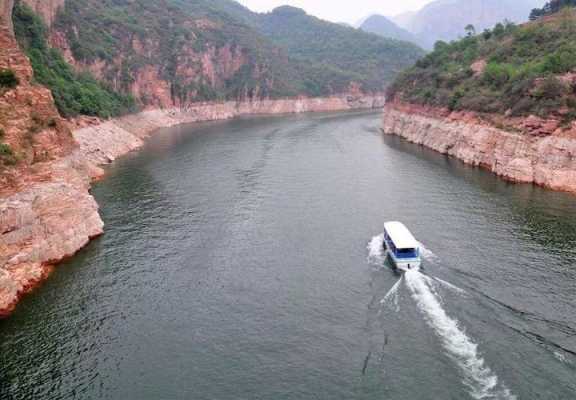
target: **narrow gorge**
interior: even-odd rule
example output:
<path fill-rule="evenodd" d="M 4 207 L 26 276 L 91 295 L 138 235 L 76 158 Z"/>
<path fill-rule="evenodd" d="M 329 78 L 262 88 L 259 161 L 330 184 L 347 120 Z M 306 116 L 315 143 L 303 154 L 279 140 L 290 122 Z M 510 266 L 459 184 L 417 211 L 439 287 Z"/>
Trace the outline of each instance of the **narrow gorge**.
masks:
<path fill-rule="evenodd" d="M 104 176 L 102 166 L 142 146 L 146 138 L 161 128 L 187 123 L 228 119 L 244 115 L 261 115 L 382 108 L 385 96 L 378 93 L 365 93 L 354 83 L 346 93 L 317 97 L 302 95 L 286 98 L 261 97 L 261 89 L 251 90 L 249 95 L 235 100 L 192 101 L 181 96 L 174 97 L 174 86 L 158 77 L 161 67 L 154 72 L 148 67 L 141 69 L 128 89 L 138 100 L 142 111 L 110 119 L 93 116 L 62 117 L 50 90 L 38 84 L 31 63 L 16 41 L 12 20 L 14 0 L 0 0 L 1 19 L 0 34 L 0 70 L 13 70 L 19 82 L 15 88 L 3 91 L 0 97 L 0 121 L 2 125 L 2 138 L 15 161 L 5 160 L 0 173 L 0 317 L 10 315 L 21 297 L 47 278 L 56 263 L 73 255 L 93 238 L 104 233 L 104 225 L 98 212 L 98 205 L 90 193 L 91 182 Z M 242 56 L 215 66 L 210 55 L 215 56 L 213 48 L 201 57 L 203 72 L 217 79 L 226 79 L 226 67 L 237 71 L 242 66 Z M 29 7 L 44 18 L 47 26 L 52 26 L 65 1 L 45 1 L 24 0 Z M 105 63 L 80 64 L 73 59 L 67 43 L 57 30 L 50 30 L 50 42 L 55 46 L 60 45 L 65 58 L 80 70 L 87 70 L 103 78 L 97 69 Z M 182 71 L 191 80 L 198 75 L 198 71 Z M 230 48 L 224 47 L 225 54 L 230 54 Z M 159 51 L 157 47 L 146 51 Z"/>

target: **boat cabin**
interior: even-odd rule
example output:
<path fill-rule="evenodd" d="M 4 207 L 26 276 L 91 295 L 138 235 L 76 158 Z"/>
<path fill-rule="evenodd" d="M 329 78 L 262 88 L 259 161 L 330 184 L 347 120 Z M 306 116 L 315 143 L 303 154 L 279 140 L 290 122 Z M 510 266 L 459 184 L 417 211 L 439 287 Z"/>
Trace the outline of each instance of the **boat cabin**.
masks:
<path fill-rule="evenodd" d="M 419 267 L 421 262 L 420 255 L 420 244 L 403 224 L 399 222 L 388 222 L 384 224 L 384 242 L 389 254 L 398 267 L 402 269 L 411 269 L 414 267 Z"/>

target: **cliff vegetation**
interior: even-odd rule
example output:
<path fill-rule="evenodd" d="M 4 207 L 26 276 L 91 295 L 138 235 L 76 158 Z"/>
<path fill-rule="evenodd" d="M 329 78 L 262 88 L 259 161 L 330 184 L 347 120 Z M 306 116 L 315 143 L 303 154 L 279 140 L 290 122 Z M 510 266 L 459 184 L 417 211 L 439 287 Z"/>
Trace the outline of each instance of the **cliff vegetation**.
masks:
<path fill-rule="evenodd" d="M 402 70 L 424 55 L 423 50 L 409 42 L 380 37 L 374 34 L 364 32 L 356 29 L 327 22 L 306 14 L 303 10 L 288 6 L 282 6 L 269 13 L 260 15 L 257 22 L 257 27 L 262 34 L 287 51 L 291 58 L 298 62 L 307 89 L 311 95 L 324 95 L 332 91 L 344 91 L 351 81 L 356 82 L 366 91 L 381 91 Z"/>
<path fill-rule="evenodd" d="M 522 116 L 535 115 L 545 118 L 555 117 L 567 123 L 576 119 L 576 58 L 576 14 L 573 9 L 566 9 L 552 17 L 517 26 L 511 23 L 498 24 L 491 30 L 485 30 L 482 34 L 469 36 L 451 43 L 437 42 L 434 50 L 401 75 L 390 87 L 388 93 L 390 97 L 405 102 L 446 108 L 450 110 L 505 114 L 509 116 Z"/>
<path fill-rule="evenodd" d="M 98 80 L 89 79 L 85 74 L 76 74 L 75 78 L 85 86 L 98 86 L 103 90 L 98 93 L 103 114 L 130 106 L 129 99 L 116 95 L 121 92 L 131 94 L 139 105 L 150 107 L 184 105 L 199 101 L 269 99 L 298 96 L 324 96 L 356 90 L 367 93 L 382 92 L 400 70 L 412 64 L 425 53 L 412 44 L 383 38 L 316 19 L 298 9 L 283 7 L 268 14 L 257 14 L 231 0 L 66 0 L 47 32 L 49 43 L 59 50 L 74 71 L 90 71 Z M 44 77 L 42 68 L 47 65 L 63 67 L 62 58 L 50 51 L 31 52 L 30 40 L 24 39 L 40 81 L 51 87 L 59 100 L 59 108 L 66 113 L 85 113 L 82 103 L 70 105 L 53 78 Z M 19 37 L 29 38 L 33 20 L 27 15 L 28 20 L 20 31 Z M 44 30 L 39 27 L 37 36 L 45 37 Z M 50 69 L 59 75 L 69 72 Z"/>
<path fill-rule="evenodd" d="M 81 114 L 107 118 L 125 113 L 132 110 L 134 106 L 134 101 L 131 96 L 118 93 L 97 80 L 88 72 L 77 73 L 64 59 L 60 51 L 49 46 L 47 42 L 47 28 L 43 21 L 25 4 L 18 2 L 14 6 L 13 18 L 15 34 L 20 45 L 24 49 L 30 60 L 34 71 L 34 79 L 51 90 L 56 105 L 61 115 L 65 117 L 73 117 Z"/>

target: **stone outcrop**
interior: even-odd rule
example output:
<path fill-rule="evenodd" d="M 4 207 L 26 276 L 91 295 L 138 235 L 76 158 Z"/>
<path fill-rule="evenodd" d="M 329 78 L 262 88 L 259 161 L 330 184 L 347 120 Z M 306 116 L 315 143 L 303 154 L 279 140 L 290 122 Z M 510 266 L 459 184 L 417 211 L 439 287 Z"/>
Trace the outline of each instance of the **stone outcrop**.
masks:
<path fill-rule="evenodd" d="M 0 0 L 0 69 L 13 70 L 18 79 L 18 85 L 14 88 L 0 90 L 0 127 L 2 131 L 2 142 L 10 146 L 17 158 L 17 166 L 0 165 L 0 317 L 10 312 L 22 294 L 30 290 L 47 276 L 53 263 L 73 254 L 92 237 L 102 233 L 102 225 L 94 199 L 88 193 L 89 181 L 102 172 L 87 162 L 79 152 L 67 124 L 57 113 L 50 90 L 32 82 L 33 71 L 29 61 L 21 51 L 15 39 L 11 20 L 13 0 Z"/>
<path fill-rule="evenodd" d="M 89 192 L 90 180 L 102 172 L 86 161 L 79 151 L 75 153 L 58 161 L 44 165 L 47 181 L 31 182 L 27 188 L 12 195 L 0 199 L 0 317 L 8 315 L 14 308 L 20 297 L 31 290 L 48 276 L 55 263 L 73 255 L 91 239 L 103 233 L 103 224 L 98 213 L 98 206 Z"/>
<path fill-rule="evenodd" d="M 426 110 L 420 107 L 391 103 L 385 107 L 383 119 L 383 133 L 401 136 L 411 142 L 425 146 L 441 153 L 456 157 L 468 164 L 485 168 L 504 178 L 515 182 L 532 183 L 556 190 L 576 193 L 576 131 L 572 129 L 563 130 L 556 125 L 552 127 L 552 122 L 528 120 L 524 123 L 529 129 L 504 130 L 474 118 L 466 118 L 441 111 Z M 514 123 L 518 127 L 523 127 L 522 123 Z"/>

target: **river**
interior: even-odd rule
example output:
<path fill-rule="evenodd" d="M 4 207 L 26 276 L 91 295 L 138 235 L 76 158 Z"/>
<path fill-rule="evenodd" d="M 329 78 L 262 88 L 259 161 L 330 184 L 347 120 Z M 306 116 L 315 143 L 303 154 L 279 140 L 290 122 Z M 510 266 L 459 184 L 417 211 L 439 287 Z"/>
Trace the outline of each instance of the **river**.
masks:
<path fill-rule="evenodd" d="M 24 299 L 11 319 L 0 322 L 0 398 L 4 400 L 29 399 L 247 400 L 264 399 L 377 399 L 406 400 L 529 399 L 561 400 L 576 399 L 576 197 L 531 186 L 508 184 L 493 175 L 380 132 L 378 113 L 357 112 L 244 119 L 179 127 L 160 132 L 141 150 L 110 166 L 108 177 L 93 188 L 106 224 L 106 234 L 61 266 L 39 290 Z M 382 225 L 387 220 L 402 220 L 424 245 L 424 270 L 401 278 L 387 265 L 380 248 Z"/>

